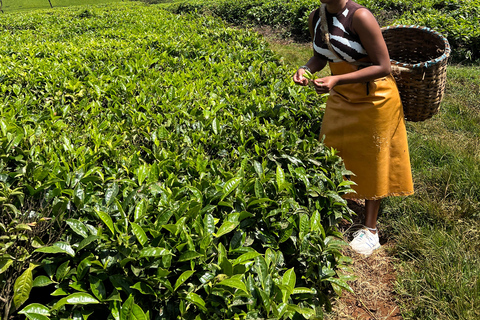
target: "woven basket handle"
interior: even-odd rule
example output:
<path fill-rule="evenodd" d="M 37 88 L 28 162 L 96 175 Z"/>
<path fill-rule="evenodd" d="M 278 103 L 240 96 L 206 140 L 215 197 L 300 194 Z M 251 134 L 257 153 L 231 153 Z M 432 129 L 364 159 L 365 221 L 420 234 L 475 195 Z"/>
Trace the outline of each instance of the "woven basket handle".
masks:
<path fill-rule="evenodd" d="M 391 67 L 392 73 L 410 72 L 414 71 L 413 70 L 409 68 L 399 66 L 392 64 Z"/>
<path fill-rule="evenodd" d="M 328 48 L 339 60 L 343 60 L 337 53 L 333 48 L 330 41 L 330 34 L 329 34 L 327 21 L 326 14 L 326 4 L 322 4 L 320 8 L 321 16 L 321 22 L 320 29 L 322 33 L 322 40 L 327 44 Z"/>

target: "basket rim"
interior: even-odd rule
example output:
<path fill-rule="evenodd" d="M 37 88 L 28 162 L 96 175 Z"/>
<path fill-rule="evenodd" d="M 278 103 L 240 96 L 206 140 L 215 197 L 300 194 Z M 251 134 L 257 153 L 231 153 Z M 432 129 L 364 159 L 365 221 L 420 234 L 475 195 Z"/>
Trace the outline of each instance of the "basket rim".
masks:
<path fill-rule="evenodd" d="M 393 25 L 381 28 L 382 31 L 392 29 L 399 29 L 404 28 L 417 29 L 423 32 L 429 33 L 441 40 L 444 44 L 444 51 L 442 55 L 437 58 L 433 59 L 427 61 L 414 64 L 403 63 L 390 58 L 391 63 L 401 67 L 410 68 L 427 68 L 439 63 L 449 58 L 451 51 L 450 45 L 446 37 L 434 30 L 430 28 L 422 26 L 412 25 Z"/>

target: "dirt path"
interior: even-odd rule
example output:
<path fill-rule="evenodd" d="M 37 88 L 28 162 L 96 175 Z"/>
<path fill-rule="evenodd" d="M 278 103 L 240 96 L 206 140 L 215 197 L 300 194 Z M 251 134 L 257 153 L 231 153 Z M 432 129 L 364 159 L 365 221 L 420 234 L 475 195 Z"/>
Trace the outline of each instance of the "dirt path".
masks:
<path fill-rule="evenodd" d="M 334 303 L 333 313 L 326 319 L 340 319 L 344 320 L 349 319 L 367 319 L 398 320 L 402 319 L 399 308 L 395 300 L 395 294 L 393 290 L 393 285 L 395 280 L 394 269 L 385 249 L 381 249 L 377 252 L 368 258 L 359 257 L 354 253 L 350 256 L 354 257 L 353 270 L 358 279 L 350 283 L 353 290 L 354 294 L 346 292 L 341 298 L 337 299 Z"/>
<path fill-rule="evenodd" d="M 367 258 L 357 254 L 348 248 L 345 254 L 353 259 L 352 270 L 357 279 L 349 283 L 354 291 L 354 294 L 347 292 L 335 301 L 333 311 L 326 319 L 331 320 L 337 319 L 348 320 L 352 319 L 365 320 L 369 319 L 376 320 L 398 320 L 402 319 L 399 307 L 396 302 L 394 289 L 395 277 L 395 270 L 393 265 L 392 258 L 388 253 L 390 247 L 394 244 L 387 242 L 382 238 L 382 234 L 380 229 L 380 240 L 382 247 Z M 364 207 L 362 203 L 351 201 L 349 205 L 358 215 L 354 218 L 354 223 L 359 223 L 363 218 Z M 345 230 L 349 228 L 351 224 L 345 224 L 341 227 Z"/>

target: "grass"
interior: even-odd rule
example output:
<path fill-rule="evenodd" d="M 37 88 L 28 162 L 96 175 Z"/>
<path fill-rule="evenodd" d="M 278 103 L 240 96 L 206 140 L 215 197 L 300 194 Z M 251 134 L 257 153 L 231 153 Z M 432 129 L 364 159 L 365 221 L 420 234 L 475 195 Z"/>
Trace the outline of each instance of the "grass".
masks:
<path fill-rule="evenodd" d="M 269 33 L 265 33 L 265 29 L 260 32 L 264 34 L 269 42 L 269 46 L 271 50 L 278 54 L 281 58 L 287 65 L 291 66 L 292 71 L 292 75 L 298 68 L 306 63 L 311 57 L 313 52 L 310 43 L 297 43 L 289 41 L 284 39 L 278 35 L 273 35 Z M 330 75 L 330 72 L 328 66 L 316 74 L 320 77 Z"/>
<path fill-rule="evenodd" d="M 404 319 L 480 319 L 480 112 L 480 66 L 449 66 L 446 93 L 439 114 L 424 122 L 407 124 L 410 151 L 416 194 L 406 198 L 391 198 L 384 201 L 379 222 L 394 245 L 390 252 L 394 260 L 397 273 L 395 288 Z M 273 40 L 270 47 L 284 58 L 285 63 L 292 65 L 292 70 L 308 60 L 311 49 L 300 44 L 283 44 Z"/>
<path fill-rule="evenodd" d="M 10 12 L 22 10 L 26 10 L 45 9 L 50 8 L 49 0 L 7 0 L 3 2 L 3 12 Z M 120 2 L 124 0 L 51 0 L 52 7 L 63 7 L 85 5 L 93 5 L 105 3 Z"/>
<path fill-rule="evenodd" d="M 393 253 L 398 258 L 397 265 L 399 269 L 396 290 L 403 305 L 404 319 L 480 319 L 480 224 L 478 220 L 480 214 L 480 107 L 477 103 L 480 98 L 480 67 L 449 66 L 446 93 L 440 113 L 424 123 L 408 123 L 410 151 L 416 191 L 415 195 L 406 199 L 390 199 L 386 202 L 381 222 L 391 229 L 392 238 L 397 244 Z"/>

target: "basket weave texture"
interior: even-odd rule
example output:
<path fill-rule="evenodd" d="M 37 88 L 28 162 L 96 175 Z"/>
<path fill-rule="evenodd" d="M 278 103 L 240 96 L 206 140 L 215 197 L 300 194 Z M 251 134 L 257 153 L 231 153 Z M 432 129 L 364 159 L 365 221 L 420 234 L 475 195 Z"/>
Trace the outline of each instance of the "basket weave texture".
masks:
<path fill-rule="evenodd" d="M 425 27 L 399 25 L 382 28 L 382 33 L 388 49 L 392 65 L 392 72 L 399 90 L 406 120 L 415 122 L 429 119 L 439 111 L 445 88 L 447 63 L 450 52 L 450 47 L 446 38 L 437 32 Z"/>

